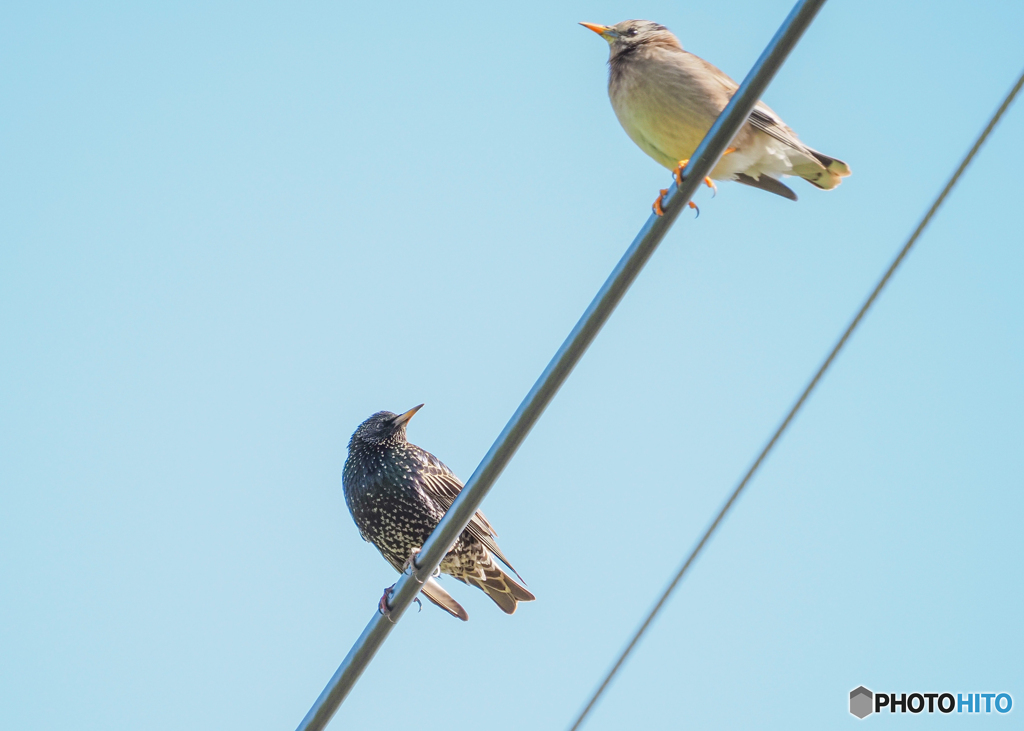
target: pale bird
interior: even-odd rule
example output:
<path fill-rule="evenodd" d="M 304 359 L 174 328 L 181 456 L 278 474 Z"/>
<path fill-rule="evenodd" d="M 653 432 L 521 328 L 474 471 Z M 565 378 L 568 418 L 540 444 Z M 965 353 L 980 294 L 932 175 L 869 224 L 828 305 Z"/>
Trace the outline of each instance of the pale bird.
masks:
<path fill-rule="evenodd" d="M 677 182 L 681 182 L 683 170 L 696 148 L 739 87 L 728 75 L 703 59 L 684 50 L 676 36 L 665 27 L 647 20 L 627 20 L 612 26 L 580 23 L 603 37 L 609 44 L 609 96 L 615 112 L 626 133 L 642 150 L 666 168 L 675 171 Z M 846 163 L 805 146 L 794 133 L 770 108 L 759 101 L 746 124 L 739 131 L 705 183 L 714 189 L 712 180 L 733 180 L 796 201 L 798 196 L 778 179 L 783 175 L 798 175 L 820 189 L 833 189 L 852 172 Z M 653 208 L 661 216 L 661 201 L 668 190 L 662 190 Z"/>

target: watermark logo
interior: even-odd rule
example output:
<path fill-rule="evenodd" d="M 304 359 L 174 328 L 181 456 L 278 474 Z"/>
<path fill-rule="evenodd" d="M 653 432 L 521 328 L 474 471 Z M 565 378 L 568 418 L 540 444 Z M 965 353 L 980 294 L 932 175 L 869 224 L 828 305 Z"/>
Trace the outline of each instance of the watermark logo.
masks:
<path fill-rule="evenodd" d="M 850 703 L 849 707 L 850 713 L 858 718 L 862 719 L 869 715 L 873 712 L 873 695 L 871 691 L 864 686 L 860 686 L 850 692 Z"/>
<path fill-rule="evenodd" d="M 849 692 L 849 712 L 861 720 L 872 714 L 881 712 L 888 707 L 889 713 L 944 713 L 967 713 L 1004 714 L 1009 713 L 1013 706 L 1012 696 L 1008 693 L 909 693 L 875 693 L 862 685 Z"/>

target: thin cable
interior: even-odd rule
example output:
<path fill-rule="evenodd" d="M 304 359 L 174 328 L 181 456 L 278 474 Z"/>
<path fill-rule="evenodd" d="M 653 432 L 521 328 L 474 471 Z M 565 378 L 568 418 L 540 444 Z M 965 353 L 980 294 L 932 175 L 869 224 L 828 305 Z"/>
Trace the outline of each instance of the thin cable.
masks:
<path fill-rule="evenodd" d="M 1012 102 L 1024 84 L 1024 72 L 1017 81 L 961 163 L 845 330 L 815 374 L 748 470 L 644 620 L 572 725 L 569 731 L 577 731 L 677 586 L 742 492 L 795 417 L 890 279 L 907 255 Z"/>

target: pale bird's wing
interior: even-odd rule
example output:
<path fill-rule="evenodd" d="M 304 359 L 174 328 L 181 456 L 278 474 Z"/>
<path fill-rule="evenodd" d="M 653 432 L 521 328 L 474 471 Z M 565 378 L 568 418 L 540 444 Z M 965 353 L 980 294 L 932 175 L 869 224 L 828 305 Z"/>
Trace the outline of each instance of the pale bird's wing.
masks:
<path fill-rule="evenodd" d="M 812 150 L 802 143 L 791 129 L 766 105 L 762 102 L 758 102 L 750 116 L 748 122 L 751 126 L 804 155 L 812 160 L 816 160 Z M 725 90 L 730 99 L 738 88 L 736 82 L 718 68 L 703 59 L 699 59 L 706 73 Z"/>
<path fill-rule="evenodd" d="M 802 154 L 811 160 L 816 161 L 814 151 L 802 143 L 791 129 L 782 122 L 772 110 L 760 102 L 752 112 L 748 121 L 750 125 Z"/>
<path fill-rule="evenodd" d="M 745 185 L 763 190 L 780 196 L 793 201 L 798 201 L 798 196 L 790 188 L 778 180 L 768 175 L 761 174 L 757 179 L 743 173 L 737 173 L 735 176 L 735 181 Z"/>

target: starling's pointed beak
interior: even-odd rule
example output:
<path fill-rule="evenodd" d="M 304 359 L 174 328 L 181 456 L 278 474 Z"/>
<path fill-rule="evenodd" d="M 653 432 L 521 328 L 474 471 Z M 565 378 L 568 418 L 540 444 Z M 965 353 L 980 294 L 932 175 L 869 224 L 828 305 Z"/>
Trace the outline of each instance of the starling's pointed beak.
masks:
<path fill-rule="evenodd" d="M 398 416 L 393 420 L 396 426 L 404 426 L 425 404 L 421 404 Z"/>
<path fill-rule="evenodd" d="M 608 40 L 615 36 L 614 31 L 608 26 L 597 24 L 581 22 L 579 24 L 593 31 Z"/>

